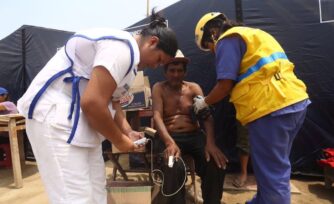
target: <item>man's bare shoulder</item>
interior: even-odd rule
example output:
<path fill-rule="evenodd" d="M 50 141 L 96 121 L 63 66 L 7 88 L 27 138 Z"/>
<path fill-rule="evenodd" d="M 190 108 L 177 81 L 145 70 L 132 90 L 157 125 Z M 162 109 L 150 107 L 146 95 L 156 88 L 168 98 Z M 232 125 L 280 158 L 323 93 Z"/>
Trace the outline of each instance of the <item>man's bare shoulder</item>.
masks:
<path fill-rule="evenodd" d="M 199 86 L 199 84 L 195 82 L 185 81 L 183 81 L 184 83 L 189 85 L 190 86 Z"/>
<path fill-rule="evenodd" d="M 166 81 L 159 81 L 161 82 L 157 82 L 153 85 L 152 89 L 161 89 L 164 85 Z"/>
<path fill-rule="evenodd" d="M 201 89 L 200 85 L 198 83 L 194 82 L 184 81 L 184 85 L 185 84 L 191 89 L 199 89 L 197 88 Z"/>

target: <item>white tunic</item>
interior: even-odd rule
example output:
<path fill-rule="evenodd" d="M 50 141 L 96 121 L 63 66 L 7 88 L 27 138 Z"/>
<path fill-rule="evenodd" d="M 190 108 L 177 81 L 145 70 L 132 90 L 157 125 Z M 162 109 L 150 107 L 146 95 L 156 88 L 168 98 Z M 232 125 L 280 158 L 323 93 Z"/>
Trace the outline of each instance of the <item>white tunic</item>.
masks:
<path fill-rule="evenodd" d="M 66 55 L 65 48 L 68 55 L 73 61 L 73 71 L 75 75 L 84 77 L 85 79 L 80 80 L 80 93 L 82 94 L 91 75 L 93 68 L 97 66 L 104 66 L 110 73 L 117 84 L 117 88 L 113 95 L 113 99 L 118 100 L 122 95 L 127 94 L 128 89 L 135 78 L 140 57 L 139 49 L 135 39 L 127 32 L 118 30 L 101 28 L 84 31 L 74 34 L 86 37 L 74 37 L 69 40 L 65 47 L 61 48 L 36 76 L 25 93 L 18 101 L 18 111 L 28 119 L 28 112 L 31 102 L 37 93 L 44 85 L 48 79 L 58 72 L 67 68 L 71 65 L 70 61 Z M 67 73 L 54 81 L 46 90 L 39 100 L 35 108 L 33 115 L 33 119 L 42 122 L 48 117 L 54 118 L 51 125 L 61 131 L 68 132 L 68 136 L 62 135 L 60 139 L 68 140 L 73 125 L 74 115 L 71 120 L 66 119 L 69 113 L 72 96 L 72 84 L 63 82 L 63 79 L 72 75 Z M 80 109 L 80 118 L 76 132 L 71 144 L 86 147 L 93 147 L 99 144 L 104 138 L 89 126 L 84 115 Z M 111 39 L 101 39 L 102 36 L 112 36 L 121 39 L 127 39 L 133 48 L 133 64 L 128 74 L 127 73 L 131 63 L 131 56 L 130 47 L 125 42 Z M 115 112 L 110 104 L 109 109 L 114 117 Z"/>

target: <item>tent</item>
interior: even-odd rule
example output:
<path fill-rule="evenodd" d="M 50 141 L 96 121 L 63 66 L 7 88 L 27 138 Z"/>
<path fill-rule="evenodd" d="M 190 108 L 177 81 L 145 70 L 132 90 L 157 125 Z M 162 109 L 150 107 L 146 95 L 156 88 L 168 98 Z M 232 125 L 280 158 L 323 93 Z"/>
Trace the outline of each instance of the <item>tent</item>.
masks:
<path fill-rule="evenodd" d="M 58 48 L 62 47 L 72 33 L 70 32 L 33 26 L 24 25 L 11 34 L 0 41 L 0 86 L 7 88 L 9 91 L 11 99 L 16 102 L 23 94 L 32 80 L 49 59 L 55 54 Z"/>
<path fill-rule="evenodd" d="M 334 1 L 314 0 L 282 0 L 278 1 L 272 0 L 265 1 L 249 0 L 237 0 L 233 1 L 223 0 L 182 0 L 161 11 L 168 20 L 168 24 L 176 32 L 179 42 L 179 46 L 185 55 L 191 59 L 188 69 L 187 80 L 199 83 L 206 94 L 211 90 L 215 82 L 214 56 L 199 50 L 194 43 L 194 31 L 197 21 L 206 13 L 213 11 L 224 12 L 228 17 L 241 21 L 248 26 L 262 29 L 272 34 L 281 44 L 290 60 L 295 64 L 295 74 L 306 83 L 312 103 L 309 107 L 305 122 L 294 143 L 290 158 L 294 172 L 312 173 L 319 170 L 315 161 L 321 157 L 323 148 L 334 147 L 334 131 L 333 127 L 334 121 L 334 51 L 332 47 L 334 43 Z M 236 131 L 233 106 L 227 100 L 215 105 L 216 136 L 220 146 L 233 159 Z M 162 70 L 157 71 L 148 70 L 144 71 L 149 77 L 152 84 L 164 79 Z M 148 19 L 144 19 L 132 26 L 148 23 Z"/>
<path fill-rule="evenodd" d="M 282 0 L 278 1 L 238 0 L 233 1 L 223 0 L 182 0 L 168 7 L 161 11 L 168 20 L 169 26 L 175 30 L 179 41 L 179 45 L 185 55 L 191 59 L 189 66 L 186 80 L 198 82 L 206 94 L 211 90 L 215 83 L 214 56 L 199 50 L 194 43 L 194 29 L 199 18 L 204 14 L 211 11 L 223 11 L 229 18 L 242 20 L 246 25 L 263 29 L 275 36 L 285 50 L 290 60 L 296 65 L 295 72 L 306 84 L 312 103 L 309 107 L 305 122 L 294 143 L 290 158 L 292 163 L 293 171 L 307 173 L 318 169 L 315 161 L 321 156 L 321 149 L 328 147 L 334 147 L 334 130 L 332 126 L 334 122 L 334 86 L 330 83 L 334 81 L 334 52 L 331 48 L 334 43 L 333 35 L 334 31 L 334 1 L 319 0 Z M 12 100 L 16 101 L 24 92 L 33 78 L 49 59 L 66 41 L 72 33 L 58 30 L 29 26 L 23 26 L 0 42 L 0 86 L 7 87 L 12 94 Z M 219 145 L 229 157 L 237 161 L 235 148 L 236 136 L 235 113 L 233 106 L 226 99 L 215 105 L 215 114 L 216 136 Z M 158 81 L 164 80 L 162 69 L 152 70 L 147 69 L 144 73 L 149 76 L 151 85 Z M 143 19 L 132 26 L 141 25 L 147 23 L 149 19 Z"/>

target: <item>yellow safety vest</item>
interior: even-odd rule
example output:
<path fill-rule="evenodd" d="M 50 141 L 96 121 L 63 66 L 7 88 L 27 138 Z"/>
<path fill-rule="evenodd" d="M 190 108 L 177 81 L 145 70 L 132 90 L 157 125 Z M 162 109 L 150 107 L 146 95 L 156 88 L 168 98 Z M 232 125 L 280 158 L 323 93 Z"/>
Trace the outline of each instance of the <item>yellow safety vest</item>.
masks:
<path fill-rule="evenodd" d="M 261 30 L 247 27 L 233 27 L 225 32 L 219 37 L 218 41 L 228 36 L 235 35 L 239 35 L 244 41 L 246 45 L 246 51 L 241 61 L 238 80 L 231 93 L 230 101 L 234 104 L 237 114 L 237 119 L 244 125 L 270 113 L 306 99 L 308 98 L 305 84 L 297 78 L 293 71 L 294 65 L 288 59 L 279 43 L 269 34 Z"/>

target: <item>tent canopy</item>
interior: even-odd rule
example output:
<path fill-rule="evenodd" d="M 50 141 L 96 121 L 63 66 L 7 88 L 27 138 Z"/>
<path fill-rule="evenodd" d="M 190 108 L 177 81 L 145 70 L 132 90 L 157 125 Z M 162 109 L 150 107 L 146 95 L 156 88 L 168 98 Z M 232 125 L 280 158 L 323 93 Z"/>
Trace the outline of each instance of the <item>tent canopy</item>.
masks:
<path fill-rule="evenodd" d="M 40 70 L 46 63 L 66 41 L 73 33 L 65 31 L 58 30 L 39 27 L 26 25 L 24 25 L 8 36 L 0 41 L 0 86 L 6 87 L 9 91 L 11 99 L 16 102 L 23 94 L 32 80 Z"/>
<path fill-rule="evenodd" d="M 272 0 L 267 1 L 239 0 L 232 1 L 224 0 L 183 0 L 161 11 L 168 20 L 168 24 L 176 32 L 179 42 L 179 46 L 182 51 L 191 61 L 188 67 L 187 80 L 199 83 L 206 94 L 213 88 L 216 79 L 213 55 L 199 50 L 194 41 L 194 32 L 197 21 L 206 13 L 216 11 L 225 13 L 229 18 L 241 20 L 247 26 L 263 29 L 271 34 L 279 41 L 286 52 L 288 57 L 295 65 L 295 74 L 306 83 L 312 104 L 309 106 L 305 122 L 295 140 L 290 157 L 294 171 L 299 171 L 303 172 L 317 170 L 316 159 L 321 158 L 322 149 L 328 147 L 334 147 L 334 131 L 332 127 L 334 123 L 334 51 L 332 47 L 334 43 L 333 35 L 334 31 L 334 2 L 319 1 L 309 0 L 282 0 L 278 1 Z M 215 123 L 216 135 L 221 148 L 232 158 L 235 153 L 234 148 L 236 140 L 236 134 L 235 115 L 233 106 L 226 99 L 215 105 Z M 150 78 L 152 84 L 158 81 L 164 80 L 163 69 L 158 70 L 148 70 L 144 71 Z M 148 23 L 148 19 L 144 19 L 132 26 Z M 320 14 L 320 6 L 322 11 Z"/>
<path fill-rule="evenodd" d="M 231 1 L 225 0 L 182 0 L 161 11 L 168 20 L 169 26 L 176 31 L 180 49 L 191 61 L 188 66 L 187 80 L 199 83 L 206 94 L 213 88 L 216 78 L 213 55 L 199 50 L 196 46 L 194 40 L 194 31 L 197 21 L 206 13 L 213 11 L 223 12 L 230 18 L 243 20 L 245 25 L 262 29 L 272 34 L 281 44 L 290 60 L 295 64 L 295 73 L 306 83 L 312 103 L 309 107 L 305 122 L 294 143 L 290 157 L 294 171 L 307 172 L 318 168 L 315 161 L 320 157 L 322 148 L 334 147 L 334 131 L 332 127 L 334 123 L 334 87 L 332 83 L 334 79 L 334 52 L 332 48 L 334 41 L 333 35 L 334 31 L 334 3 L 329 1 L 301 0 L 282 0 L 278 1 L 240 0 Z M 23 26 L 0 42 L 0 85 L 9 89 L 13 101 L 17 101 L 27 88 L 33 78 L 45 64 L 66 41 L 72 33 L 64 31 L 31 26 Z M 216 135 L 219 145 L 231 159 L 237 160 L 235 147 L 236 137 L 236 129 L 235 112 L 232 104 L 226 99 L 215 105 L 215 116 Z M 163 69 L 154 70 L 148 69 L 144 73 L 149 76 L 151 85 L 158 81 L 164 80 Z M 132 26 L 136 26 L 148 23 L 148 19 L 144 19 Z M 323 3 L 320 11 L 319 1 Z"/>

